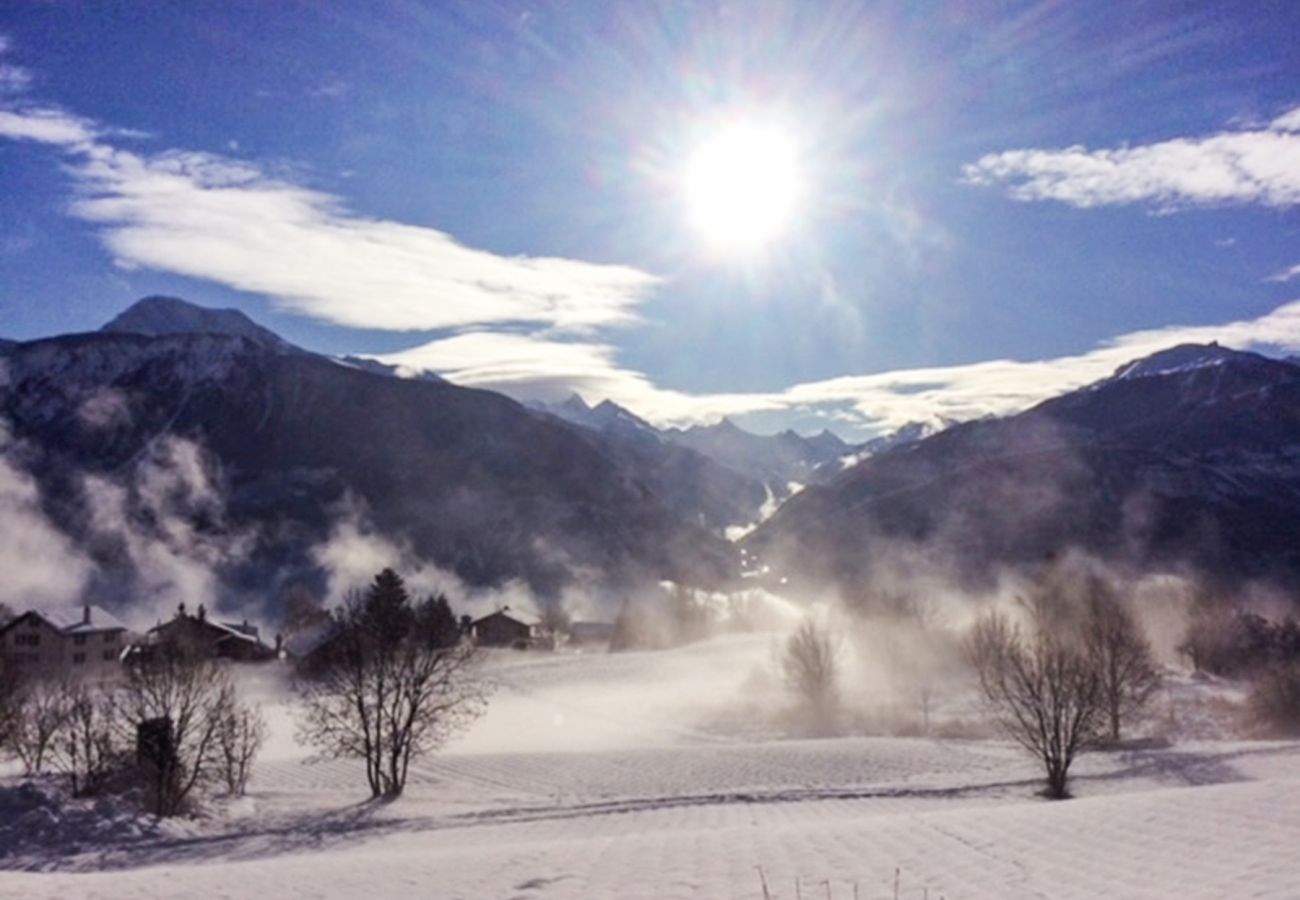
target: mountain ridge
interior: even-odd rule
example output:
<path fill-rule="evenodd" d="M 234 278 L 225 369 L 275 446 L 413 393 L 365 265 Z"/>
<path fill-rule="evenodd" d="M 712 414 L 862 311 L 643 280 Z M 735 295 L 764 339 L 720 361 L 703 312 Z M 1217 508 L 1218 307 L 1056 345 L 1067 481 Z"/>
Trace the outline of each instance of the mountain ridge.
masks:
<path fill-rule="evenodd" d="M 792 578 L 855 591 L 904 558 L 950 572 L 959 580 L 988 585 L 1006 568 L 1031 567 L 1047 556 L 1078 549 L 1137 570 L 1190 568 L 1223 580 L 1269 578 L 1300 585 L 1300 551 L 1287 536 L 1300 533 L 1300 367 L 1251 353 L 1206 347 L 1203 352 L 1174 347 L 1118 368 L 1117 375 L 1048 400 L 1011 417 L 958 424 L 924 440 L 882 452 L 793 498 L 741 543 L 746 552 Z"/>

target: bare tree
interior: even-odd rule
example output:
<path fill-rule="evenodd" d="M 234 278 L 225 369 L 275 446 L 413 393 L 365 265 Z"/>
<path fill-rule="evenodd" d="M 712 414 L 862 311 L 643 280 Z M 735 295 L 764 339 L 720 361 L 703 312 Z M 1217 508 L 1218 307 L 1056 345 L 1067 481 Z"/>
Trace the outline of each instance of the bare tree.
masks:
<path fill-rule="evenodd" d="M 78 796 L 93 794 L 103 787 L 121 760 L 121 736 L 116 724 L 116 705 L 114 696 L 108 689 L 82 682 L 64 684 L 63 701 L 66 715 L 52 742 L 51 753 L 54 766 L 69 777 L 73 795 Z"/>
<path fill-rule="evenodd" d="M 152 810 L 161 817 L 180 813 L 193 791 L 216 776 L 219 763 L 219 729 L 235 702 L 234 689 L 227 671 L 215 661 L 186 653 L 178 648 L 161 649 L 148 660 L 131 667 L 121 695 L 119 723 L 125 732 L 124 739 L 135 742 L 139 767 L 150 785 Z"/>
<path fill-rule="evenodd" d="M 18 678 L 0 658 L 0 752 L 6 752 L 12 749 L 12 741 L 15 733 L 19 706 L 20 688 Z"/>
<path fill-rule="evenodd" d="M 367 780 L 373 797 L 396 797 L 403 793 L 411 760 L 437 748 L 483 712 L 486 706 L 486 685 L 477 674 L 475 645 L 466 638 L 446 647 L 413 626 L 417 619 L 401 579 L 391 570 L 382 571 L 365 594 L 351 594 L 336 615 L 340 630 L 335 657 L 317 677 L 301 682 L 299 688 L 306 709 L 298 737 L 330 758 L 358 757 L 366 762 Z"/>
<path fill-rule="evenodd" d="M 819 734 L 833 731 L 838 712 L 839 644 L 832 636 L 828 627 L 808 616 L 787 640 L 780 662 L 786 686 L 799 697 L 808 713 L 811 724 Z"/>
<path fill-rule="evenodd" d="M 25 774 L 32 775 L 46 771 L 52 746 L 68 715 L 67 692 L 61 683 L 41 679 L 31 681 L 20 688 L 16 697 L 12 723 L 11 744 L 15 753 L 23 765 Z"/>
<path fill-rule="evenodd" d="M 1059 619 L 1051 617 L 1047 597 L 1037 597 L 1026 604 L 1029 622 L 1025 630 L 1011 623 L 1002 615 L 993 611 L 978 620 L 968 639 L 967 654 L 978 675 L 980 686 L 1006 733 L 1042 763 L 1047 779 L 1046 796 L 1055 799 L 1068 798 L 1067 783 L 1069 770 L 1076 756 L 1093 745 L 1102 711 L 1101 679 L 1084 652 L 1074 646 L 1073 636 Z"/>
<path fill-rule="evenodd" d="M 243 796 L 252 770 L 252 765 L 265 742 L 267 735 L 266 722 L 259 708 L 246 705 L 234 705 L 226 713 L 219 725 L 217 735 L 219 768 L 230 796 Z"/>
<path fill-rule="evenodd" d="M 1159 687 L 1160 677 L 1154 664 L 1150 647 L 1133 615 L 1110 586 L 1099 578 L 1093 577 L 1088 580 L 1083 608 L 1082 637 L 1089 662 L 1100 678 L 1101 697 L 1110 741 L 1120 741 L 1122 724 L 1130 721 L 1139 714 Z"/>

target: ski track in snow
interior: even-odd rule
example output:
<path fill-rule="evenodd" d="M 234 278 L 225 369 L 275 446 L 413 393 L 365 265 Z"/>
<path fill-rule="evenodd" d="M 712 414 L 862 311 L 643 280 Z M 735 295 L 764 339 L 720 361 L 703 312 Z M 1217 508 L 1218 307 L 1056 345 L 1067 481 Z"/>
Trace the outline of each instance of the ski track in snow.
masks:
<path fill-rule="evenodd" d="M 759 867 L 775 900 L 805 897 L 874 900 L 901 898 L 1297 898 L 1300 891 L 1300 742 L 1156 742 L 1080 758 L 1073 787 L 1078 799 L 1053 804 L 1037 798 L 1038 772 L 1017 749 L 1003 742 L 860 737 L 823 740 L 730 739 L 685 728 L 666 697 L 687 698 L 673 684 L 650 705 L 615 702 L 665 663 L 690 680 L 723 661 L 741 679 L 736 653 L 759 645 L 735 643 L 665 653 L 501 658 L 493 666 L 500 693 L 485 729 L 414 765 L 405 798 L 390 804 L 366 803 L 361 768 L 352 762 L 308 759 L 292 740 L 292 723 L 283 705 L 272 706 L 273 734 L 246 798 L 204 820 L 95 832 L 50 812 L 50 831 L 24 837 L 0 826 L 0 898 L 317 897 L 554 898 L 763 898 Z M 501 735 L 512 723 L 553 725 L 561 713 L 564 727 L 518 734 L 518 752 L 503 752 Z M 610 742 L 611 733 L 652 710 L 659 719 L 629 732 L 623 747 Z M 5 798 L 21 792 L 13 776 L 0 780 Z"/>

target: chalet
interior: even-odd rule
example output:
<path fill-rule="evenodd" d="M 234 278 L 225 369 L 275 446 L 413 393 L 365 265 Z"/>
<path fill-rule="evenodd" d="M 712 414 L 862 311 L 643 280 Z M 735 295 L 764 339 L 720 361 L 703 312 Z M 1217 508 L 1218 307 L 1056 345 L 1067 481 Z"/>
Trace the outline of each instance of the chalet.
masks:
<path fill-rule="evenodd" d="M 508 607 L 473 621 L 470 626 L 470 633 L 480 646 L 493 647 L 511 647 L 517 649 L 528 649 L 538 636 L 537 624 L 524 621 L 519 617 L 508 614 Z"/>
<path fill-rule="evenodd" d="M 241 623 L 216 621 L 208 618 L 205 608 L 201 605 L 196 614 L 189 614 L 182 605 L 172 620 L 155 626 L 148 631 L 143 642 L 132 648 L 131 659 L 146 659 L 162 647 L 178 648 L 196 655 L 241 662 L 265 662 L 276 658 L 278 650 L 261 642 L 259 629 L 245 620 Z"/>
<path fill-rule="evenodd" d="M 5 670 L 37 678 L 77 678 L 108 679 L 120 674 L 120 659 L 127 645 L 127 626 L 101 607 L 86 605 L 81 607 L 28 610 L 0 628 L 0 659 Z"/>

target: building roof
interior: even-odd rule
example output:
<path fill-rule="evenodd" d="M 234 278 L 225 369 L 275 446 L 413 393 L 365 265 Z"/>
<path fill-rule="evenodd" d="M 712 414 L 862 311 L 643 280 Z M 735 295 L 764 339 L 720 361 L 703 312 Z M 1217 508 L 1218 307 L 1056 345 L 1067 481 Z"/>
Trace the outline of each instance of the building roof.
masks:
<path fill-rule="evenodd" d="M 241 627 L 228 623 L 223 623 L 210 619 L 186 614 L 155 626 L 148 631 L 149 635 L 156 635 L 176 626 L 178 622 L 201 625 L 222 633 L 217 640 L 221 641 L 233 638 L 253 644 L 264 646 L 258 637 L 243 631 Z"/>
<path fill-rule="evenodd" d="M 537 621 L 529 616 L 517 614 L 514 611 L 507 609 L 498 610 L 473 621 L 471 625 L 476 626 L 488 620 L 500 617 L 516 623 L 530 627 L 537 625 Z"/>
<path fill-rule="evenodd" d="M 74 635 L 128 630 L 126 625 L 110 613 L 100 607 L 92 605 L 84 605 L 72 607 L 34 608 L 24 611 L 0 630 L 5 631 L 27 615 L 33 615 L 44 621 L 51 627 L 63 634 Z"/>

